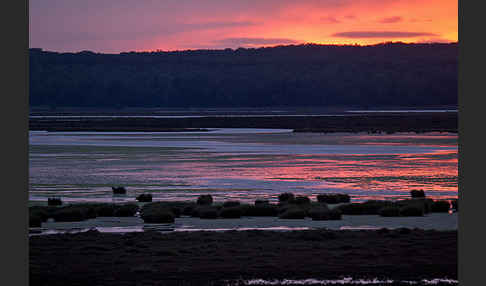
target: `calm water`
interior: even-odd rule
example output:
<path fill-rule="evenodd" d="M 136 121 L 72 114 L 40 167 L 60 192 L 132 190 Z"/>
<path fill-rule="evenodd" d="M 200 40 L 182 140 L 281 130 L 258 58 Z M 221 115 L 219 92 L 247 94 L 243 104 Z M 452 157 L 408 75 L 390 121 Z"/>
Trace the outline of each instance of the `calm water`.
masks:
<path fill-rule="evenodd" d="M 267 198 L 274 201 L 281 192 L 289 191 L 314 197 L 318 194 L 328 192 L 349 193 L 354 201 L 369 199 L 396 198 L 408 196 L 411 189 L 424 189 L 430 197 L 439 198 L 457 197 L 458 182 L 457 135 L 443 133 L 378 135 L 356 134 L 317 134 L 293 133 L 289 130 L 243 129 L 216 129 L 209 132 L 165 133 L 119 132 L 30 132 L 30 185 L 29 196 L 32 201 L 45 201 L 48 196 L 60 196 L 66 201 L 135 201 L 135 196 L 143 192 L 151 192 L 155 200 L 193 200 L 201 194 L 211 193 L 217 200 L 235 199 L 252 201 L 256 198 Z M 126 196 L 112 197 L 111 185 L 125 185 L 129 191 Z"/>

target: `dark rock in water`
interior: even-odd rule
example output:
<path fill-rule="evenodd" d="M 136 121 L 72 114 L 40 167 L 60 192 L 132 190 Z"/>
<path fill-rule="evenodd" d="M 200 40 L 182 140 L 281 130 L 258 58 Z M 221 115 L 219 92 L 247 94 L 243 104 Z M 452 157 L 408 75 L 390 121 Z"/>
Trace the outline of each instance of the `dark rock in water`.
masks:
<path fill-rule="evenodd" d="M 292 202 L 295 198 L 294 194 L 287 192 L 289 193 L 284 193 L 280 194 L 278 198 L 279 200 L 279 202 Z"/>
<path fill-rule="evenodd" d="M 97 216 L 106 217 L 113 217 L 115 212 L 115 205 L 113 204 L 101 204 L 97 209 Z"/>
<path fill-rule="evenodd" d="M 112 187 L 113 193 L 116 194 L 126 194 L 127 190 L 126 191 L 125 187 L 121 186 L 117 187 Z"/>
<path fill-rule="evenodd" d="M 139 208 L 138 205 L 134 204 L 126 204 L 122 205 L 116 206 L 115 205 L 114 216 L 119 217 L 131 217 L 135 215 Z"/>
<path fill-rule="evenodd" d="M 319 194 L 317 197 L 318 202 L 331 204 L 344 203 L 349 203 L 350 201 L 350 196 L 346 194 Z"/>
<path fill-rule="evenodd" d="M 277 216 L 279 212 L 278 211 L 278 207 L 275 205 L 263 203 L 262 204 L 252 205 L 247 205 L 243 206 L 243 216 L 259 216 L 257 217 L 264 216 Z"/>
<path fill-rule="evenodd" d="M 379 210 L 379 215 L 385 217 L 396 217 L 400 216 L 400 208 L 396 206 L 388 206 L 390 207 L 385 207 Z"/>
<path fill-rule="evenodd" d="M 48 206 L 57 206 L 62 205 L 62 200 L 59 198 L 48 198 Z"/>
<path fill-rule="evenodd" d="M 227 201 L 223 203 L 223 207 L 225 208 L 234 207 L 240 206 L 240 202 L 238 201 Z"/>
<path fill-rule="evenodd" d="M 423 190 L 413 190 L 409 193 L 411 193 L 411 197 L 414 198 L 424 198 L 425 196 L 425 194 Z"/>
<path fill-rule="evenodd" d="M 60 209 L 53 213 L 53 217 L 56 222 L 69 222 L 82 221 L 87 219 L 88 218 L 86 210 L 80 207 L 70 206 L 66 207 L 64 207 Z"/>
<path fill-rule="evenodd" d="M 147 223 L 173 223 L 175 220 L 175 216 L 171 211 L 171 210 L 160 204 L 156 203 L 150 203 L 152 204 L 147 204 L 142 207 L 141 214 L 141 218 Z"/>
<path fill-rule="evenodd" d="M 424 214 L 424 209 L 417 206 L 408 205 L 410 206 L 405 206 L 400 209 L 400 215 L 403 216 L 423 216 Z"/>
<path fill-rule="evenodd" d="M 373 215 L 378 214 L 381 209 L 385 207 L 393 206 L 393 202 L 387 201 L 370 200 L 362 203 L 351 203 L 340 205 L 338 208 L 343 214 L 348 215 Z"/>
<path fill-rule="evenodd" d="M 440 200 L 438 201 L 434 201 L 431 206 L 430 211 L 433 212 L 448 212 L 450 209 L 450 203 L 447 201 Z"/>
<path fill-rule="evenodd" d="M 215 219 L 218 217 L 219 213 L 218 214 L 218 209 L 214 207 L 199 207 L 195 209 L 195 212 L 199 218 L 204 219 Z"/>
<path fill-rule="evenodd" d="M 269 200 L 265 200 L 258 199 L 256 200 L 255 200 L 254 204 L 256 205 L 254 206 L 264 205 L 268 205 L 270 203 Z"/>
<path fill-rule="evenodd" d="M 297 196 L 291 203 L 299 205 L 303 205 L 310 204 L 311 202 L 309 198 L 305 196 Z"/>
<path fill-rule="evenodd" d="M 32 206 L 30 207 L 29 208 L 29 215 L 32 216 L 38 216 L 41 220 L 42 222 L 46 222 L 50 216 L 51 217 L 52 217 L 52 213 L 57 209 L 57 207 L 51 206 Z"/>
<path fill-rule="evenodd" d="M 381 234 L 385 234 L 390 232 L 391 231 L 387 228 L 381 228 L 376 231 L 376 232 Z"/>
<path fill-rule="evenodd" d="M 37 215 L 32 215 L 32 213 L 29 217 L 29 227 L 40 227 L 42 222 L 41 217 Z"/>
<path fill-rule="evenodd" d="M 401 227 L 403 228 L 399 228 L 395 231 L 398 231 L 399 234 L 409 234 L 413 231 L 409 228 Z"/>
<path fill-rule="evenodd" d="M 238 206 L 234 207 L 223 207 L 220 211 L 219 215 L 223 218 L 240 218 L 242 215 L 242 209 Z"/>
<path fill-rule="evenodd" d="M 312 218 L 314 220 L 340 220 L 342 216 L 341 212 L 337 209 L 331 210 L 324 204 L 324 205 L 313 207 L 308 211 L 308 216 Z"/>
<path fill-rule="evenodd" d="M 188 206 L 183 207 L 182 212 L 182 214 L 188 216 L 192 216 L 196 207 L 192 205 L 188 205 Z"/>
<path fill-rule="evenodd" d="M 452 207 L 453 209 L 457 211 L 458 211 L 458 200 L 453 200 L 451 201 Z"/>
<path fill-rule="evenodd" d="M 211 195 L 200 195 L 197 200 L 197 204 L 200 205 L 211 205 L 213 203 L 213 199 Z"/>
<path fill-rule="evenodd" d="M 304 219 L 306 214 L 304 210 L 299 208 L 289 208 L 278 216 L 281 219 Z"/>
<path fill-rule="evenodd" d="M 150 194 L 140 194 L 140 195 L 136 197 L 136 200 L 140 202 L 152 202 L 152 195 Z"/>
<path fill-rule="evenodd" d="M 422 198 L 418 197 L 420 198 L 407 199 L 398 201 L 394 204 L 400 207 L 408 206 L 412 206 L 417 207 L 422 209 L 424 214 L 429 213 L 431 209 L 431 207 L 434 201 L 432 199 L 426 198 Z"/>

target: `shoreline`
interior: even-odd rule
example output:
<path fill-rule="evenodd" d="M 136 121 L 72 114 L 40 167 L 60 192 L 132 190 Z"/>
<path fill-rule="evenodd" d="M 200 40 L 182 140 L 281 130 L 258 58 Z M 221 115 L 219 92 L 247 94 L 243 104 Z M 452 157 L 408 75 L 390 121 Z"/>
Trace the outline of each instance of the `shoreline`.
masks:
<path fill-rule="evenodd" d="M 122 233 L 143 232 L 149 230 L 155 230 L 169 233 L 174 232 L 185 232 L 208 231 L 212 232 L 256 230 L 261 231 L 279 231 L 312 230 L 326 229 L 331 230 L 376 230 L 384 228 L 391 229 L 403 228 L 444 231 L 457 231 L 457 213 L 430 213 L 422 217 L 384 217 L 377 215 L 343 215 L 341 220 L 333 220 L 317 221 L 310 218 L 300 219 L 280 219 L 276 217 L 244 217 L 232 219 L 225 218 L 211 219 L 203 219 L 186 216 L 177 217 L 174 223 L 146 223 L 139 217 L 99 217 L 76 222 L 43 222 L 41 227 L 29 229 L 31 235 L 44 235 L 85 232 L 94 229 L 104 233 Z"/>
<path fill-rule="evenodd" d="M 172 285 L 223 285 L 221 281 L 248 279 L 339 279 L 347 276 L 356 279 L 371 279 L 414 280 L 444 278 L 457 280 L 457 231 L 442 231 L 400 228 L 394 230 L 382 229 L 374 231 L 366 230 L 307 230 L 283 232 L 257 231 L 193 232 L 160 233 L 153 231 L 122 234 L 114 234 L 91 231 L 74 234 L 59 234 L 29 237 L 30 273 L 31 285 L 70 285 L 96 282 L 100 285 L 131 285 L 138 283 Z"/>
<path fill-rule="evenodd" d="M 458 113 L 405 113 L 401 114 L 395 113 L 387 114 L 373 113 L 355 114 L 350 115 L 294 116 L 245 116 L 217 117 L 211 116 L 191 118 L 145 118 L 141 117 L 127 118 L 82 118 L 78 120 L 55 118 L 29 118 L 29 130 L 34 131 L 127 131 L 150 132 L 162 132 L 166 130 L 218 128 L 254 128 L 277 129 L 292 129 L 296 132 L 315 132 L 324 133 L 347 132 L 355 133 L 360 132 L 381 133 L 414 132 L 418 133 L 431 132 L 446 132 L 457 133 Z"/>

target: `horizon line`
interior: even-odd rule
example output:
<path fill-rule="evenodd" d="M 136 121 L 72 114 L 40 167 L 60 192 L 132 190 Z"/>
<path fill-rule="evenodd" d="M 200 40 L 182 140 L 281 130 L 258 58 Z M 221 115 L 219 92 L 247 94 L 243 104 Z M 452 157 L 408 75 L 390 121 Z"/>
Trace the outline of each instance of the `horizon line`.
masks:
<path fill-rule="evenodd" d="M 235 51 L 240 49 L 249 50 L 253 50 L 270 48 L 285 47 L 308 46 L 314 45 L 317 46 L 330 46 L 353 47 L 370 47 L 389 44 L 421 45 L 438 44 L 459 44 L 459 41 L 443 42 L 415 42 L 393 41 L 388 41 L 372 44 L 357 44 L 359 43 L 351 44 L 329 44 L 311 43 L 291 44 L 271 45 L 255 47 L 221 48 L 204 48 L 186 49 L 164 50 L 160 49 L 148 50 L 136 50 L 120 52 L 116 53 L 102 52 L 98 52 L 90 50 L 68 51 L 60 52 L 62 51 L 47 50 L 37 47 L 29 47 L 29 51 L 34 50 L 39 50 L 43 52 L 50 52 L 63 54 L 64 53 L 88 53 L 86 52 L 97 54 L 115 54 L 113 55 L 132 53 L 160 53 L 183 52 L 206 51 L 223 51 L 230 50 Z"/>

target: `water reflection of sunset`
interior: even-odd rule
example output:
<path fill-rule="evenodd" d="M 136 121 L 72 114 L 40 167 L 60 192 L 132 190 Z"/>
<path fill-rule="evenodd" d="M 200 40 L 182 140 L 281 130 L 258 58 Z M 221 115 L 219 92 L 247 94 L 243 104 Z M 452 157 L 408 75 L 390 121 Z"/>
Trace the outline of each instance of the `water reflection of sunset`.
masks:
<path fill-rule="evenodd" d="M 117 143 L 130 142 L 130 147 L 91 146 L 82 148 L 78 146 L 46 147 L 32 145 L 30 155 L 31 197 L 49 195 L 53 190 L 62 191 L 74 198 L 86 200 L 90 193 L 98 199 L 104 196 L 111 200 L 110 184 L 124 184 L 136 192 L 151 191 L 156 200 L 190 200 L 204 193 L 211 193 L 216 200 L 237 199 L 250 202 L 256 198 L 268 198 L 274 201 L 280 193 L 288 191 L 309 196 L 314 199 L 318 193 L 339 192 L 350 194 L 353 200 L 375 199 L 408 197 L 411 189 L 424 189 L 431 198 L 445 198 L 458 197 L 458 162 L 457 135 L 417 135 L 409 134 L 387 135 L 333 134 L 235 134 L 221 137 L 209 135 L 187 136 L 186 141 L 204 149 L 183 148 L 169 149 L 154 146 L 147 148 L 145 142 L 167 145 L 183 141 L 172 141 L 164 135 L 148 135 L 137 140 L 138 148 L 129 135 L 119 136 Z M 388 143 L 402 145 L 397 153 L 374 154 L 363 150 L 376 150 L 389 148 Z M 250 146 L 255 150 L 280 150 L 272 153 L 241 151 Z M 87 137 L 74 138 L 80 135 L 73 135 L 72 142 L 87 142 Z M 291 152 L 281 153 L 292 149 L 281 147 L 293 145 L 300 147 Z M 53 134 L 49 136 L 54 142 L 58 142 Z M 417 144 L 428 148 L 416 149 Z M 205 150 L 205 146 L 219 147 Z M 233 146 L 232 141 L 243 142 Z M 268 149 L 269 145 L 277 148 Z M 373 149 L 365 147 L 374 145 Z"/>

